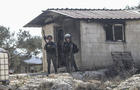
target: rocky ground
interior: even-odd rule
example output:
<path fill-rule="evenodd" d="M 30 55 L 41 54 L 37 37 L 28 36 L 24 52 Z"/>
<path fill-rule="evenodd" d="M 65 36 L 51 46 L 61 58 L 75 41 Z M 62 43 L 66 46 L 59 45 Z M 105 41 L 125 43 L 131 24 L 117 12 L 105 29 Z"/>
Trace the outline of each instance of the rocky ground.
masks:
<path fill-rule="evenodd" d="M 119 85 L 115 88 L 113 89 L 116 90 L 140 90 L 140 74 L 135 74 L 137 75 L 134 75 L 131 77 L 123 81 L 121 81 Z"/>
<path fill-rule="evenodd" d="M 47 76 L 44 74 L 33 75 L 29 74 L 21 74 L 11 75 L 10 78 L 10 85 L 6 86 L 7 87 L 2 86 L 1 85 L 0 90 L 140 90 L 140 74 L 134 75 L 133 76 L 126 79 L 123 79 L 118 76 L 111 78 L 106 78 L 105 72 L 107 71 L 105 70 L 100 70 L 98 71 L 92 71 L 78 72 L 74 72 L 70 74 L 68 73 L 50 74 L 51 75 Z"/>

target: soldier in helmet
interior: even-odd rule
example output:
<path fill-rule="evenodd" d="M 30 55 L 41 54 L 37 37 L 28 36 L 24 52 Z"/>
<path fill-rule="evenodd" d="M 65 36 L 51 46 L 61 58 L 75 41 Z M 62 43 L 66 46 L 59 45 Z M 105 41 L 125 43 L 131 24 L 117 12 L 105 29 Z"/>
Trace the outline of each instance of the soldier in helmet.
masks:
<path fill-rule="evenodd" d="M 64 39 L 65 37 L 65 40 L 63 46 L 63 51 L 65 59 L 67 72 L 71 72 L 73 67 L 75 68 L 75 71 L 79 71 L 78 70 L 74 57 L 74 54 L 78 52 L 78 50 L 77 45 L 74 44 L 71 39 L 71 35 L 69 34 L 65 34 Z"/>
<path fill-rule="evenodd" d="M 56 45 L 52 40 L 52 36 L 50 35 L 48 35 L 45 40 L 46 40 L 45 51 L 46 49 L 47 56 L 48 70 L 48 74 L 50 74 L 50 69 L 51 65 L 50 67 L 51 63 L 51 59 L 54 67 L 55 73 L 57 73 L 57 63 L 56 59 L 57 61 L 56 56 L 56 49 L 57 49 Z"/>

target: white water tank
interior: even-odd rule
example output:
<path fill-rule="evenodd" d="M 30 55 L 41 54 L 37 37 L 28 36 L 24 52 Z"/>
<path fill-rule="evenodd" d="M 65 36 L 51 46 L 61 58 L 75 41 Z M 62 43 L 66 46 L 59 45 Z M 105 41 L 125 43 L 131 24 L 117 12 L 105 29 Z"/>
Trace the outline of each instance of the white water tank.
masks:
<path fill-rule="evenodd" d="M 8 54 L 5 50 L 0 48 L 0 82 L 5 82 L 9 80 L 9 71 L 8 58 Z"/>

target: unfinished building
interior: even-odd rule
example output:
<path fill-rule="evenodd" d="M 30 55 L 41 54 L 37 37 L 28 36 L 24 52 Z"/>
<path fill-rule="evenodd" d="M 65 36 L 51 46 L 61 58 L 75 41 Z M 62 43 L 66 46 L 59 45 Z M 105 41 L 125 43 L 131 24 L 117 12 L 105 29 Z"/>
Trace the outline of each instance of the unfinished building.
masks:
<path fill-rule="evenodd" d="M 34 19 L 32 21 L 25 25 L 25 27 L 42 27 L 42 32 L 45 32 L 45 35 L 53 35 L 54 39 L 54 40 L 57 44 L 57 45 L 61 47 L 64 38 L 63 37 L 65 33 L 68 33 L 72 34 L 72 38 L 73 42 L 77 44 L 80 50 L 78 54 L 76 54 L 76 62 L 80 70 L 90 70 L 98 68 L 102 68 L 110 66 L 113 62 L 111 54 L 111 52 L 131 52 L 133 58 L 137 65 L 139 65 L 140 63 L 140 13 L 137 11 L 124 10 L 120 10 L 96 9 L 48 9 Z M 43 51 L 43 66 L 45 72 L 47 69 L 46 54 L 44 50 Z M 60 51 L 58 47 L 59 54 L 58 58 L 59 60 L 60 65 L 62 61 L 61 53 L 61 49 Z M 43 42 L 42 47 L 44 47 L 45 43 L 43 39 Z"/>

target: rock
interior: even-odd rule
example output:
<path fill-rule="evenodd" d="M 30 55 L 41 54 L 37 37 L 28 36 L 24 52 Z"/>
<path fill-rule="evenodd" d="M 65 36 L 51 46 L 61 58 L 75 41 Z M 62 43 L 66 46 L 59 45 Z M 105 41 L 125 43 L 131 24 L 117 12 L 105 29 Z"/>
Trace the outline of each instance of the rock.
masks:
<path fill-rule="evenodd" d="M 112 90 L 112 88 L 108 87 L 106 87 L 106 90 Z"/>
<path fill-rule="evenodd" d="M 73 87 L 70 85 L 65 83 L 61 84 L 63 83 L 59 84 L 56 84 L 51 87 L 51 90 L 73 90 Z"/>
<path fill-rule="evenodd" d="M 72 73 L 73 78 L 80 80 L 83 80 L 84 76 L 83 78 L 82 72 L 76 72 Z"/>
<path fill-rule="evenodd" d="M 90 71 L 80 72 L 76 72 L 72 73 L 73 78 L 83 80 L 87 80 L 85 81 L 90 80 L 94 79 L 99 80 L 105 77 L 105 72 L 108 70 L 106 69 L 101 69 L 103 70 L 94 71 Z"/>
<path fill-rule="evenodd" d="M 1 85 L 0 86 L 0 90 L 9 90 L 9 88 L 7 86 Z"/>
<path fill-rule="evenodd" d="M 130 87 L 129 90 L 140 90 L 139 88 L 135 87 Z"/>
<path fill-rule="evenodd" d="M 97 84 L 101 84 L 101 81 L 97 80 L 89 80 L 87 81 L 93 83 Z"/>
<path fill-rule="evenodd" d="M 126 89 L 131 90 L 140 90 L 140 74 L 136 75 L 134 75 L 131 77 L 120 83 L 114 90 L 122 90 Z"/>
<path fill-rule="evenodd" d="M 100 81 L 95 80 L 94 82 L 94 80 L 89 82 L 85 82 L 80 80 L 74 80 L 74 84 L 75 82 L 74 86 L 74 90 L 98 90 L 101 83 L 100 82 Z"/>
<path fill-rule="evenodd" d="M 62 68 L 58 68 L 58 72 L 66 72 L 66 67 L 60 67 Z"/>
<path fill-rule="evenodd" d="M 90 80 L 95 79 L 99 80 L 103 78 L 104 76 L 105 78 L 105 72 L 104 74 L 105 70 L 101 70 L 103 71 L 94 71 L 90 72 L 92 71 L 87 71 L 83 73 L 83 80 Z"/>
<path fill-rule="evenodd" d="M 89 88 L 91 88 L 87 86 L 89 85 L 90 86 L 89 84 L 91 83 L 80 81 L 75 81 L 76 84 L 74 85 L 76 85 L 74 90 L 90 90 L 86 88 Z M 94 86 L 93 85 L 93 87 L 94 87 Z"/>
<path fill-rule="evenodd" d="M 111 86 L 112 84 L 112 82 L 111 81 L 107 81 L 103 83 L 107 86 Z"/>

